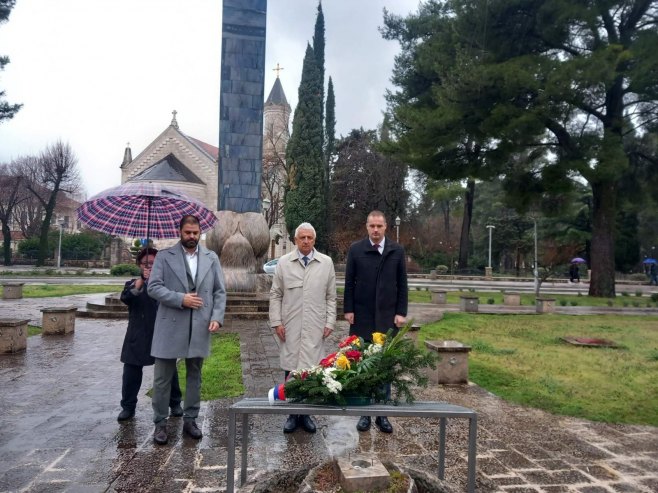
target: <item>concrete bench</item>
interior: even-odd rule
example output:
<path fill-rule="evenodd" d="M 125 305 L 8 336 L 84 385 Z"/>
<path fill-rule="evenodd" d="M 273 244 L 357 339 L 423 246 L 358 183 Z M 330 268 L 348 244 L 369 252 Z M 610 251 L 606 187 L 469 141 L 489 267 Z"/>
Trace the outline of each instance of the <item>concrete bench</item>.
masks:
<path fill-rule="evenodd" d="M 446 304 L 446 300 L 447 292 L 444 290 L 435 289 L 431 289 L 431 303 L 438 304 Z"/>
<path fill-rule="evenodd" d="M 536 313 L 553 313 L 555 310 L 555 298 L 536 298 Z"/>
<path fill-rule="evenodd" d="M 12 319 L 2 318 L 0 321 L 0 354 L 12 354 L 26 350 L 27 344 L 28 320 Z"/>
<path fill-rule="evenodd" d="M 465 312 L 479 312 L 479 298 L 476 296 L 460 296 L 460 311 Z"/>
<path fill-rule="evenodd" d="M 438 384 L 464 384 L 468 383 L 468 358 L 471 347 L 457 341 L 451 340 L 425 340 L 425 346 L 431 351 L 436 352 L 439 356 L 439 360 L 436 370 L 427 369 L 427 374 L 430 382 Z"/>
<path fill-rule="evenodd" d="M 503 295 L 503 302 L 505 306 L 520 306 L 521 304 L 521 297 L 520 293 L 514 292 L 504 292 Z"/>
<path fill-rule="evenodd" d="M 46 335 L 65 334 L 73 333 L 75 329 L 75 319 L 77 307 L 73 306 L 65 306 L 67 307 L 44 308 L 40 310 L 42 313 L 42 336 Z"/>
<path fill-rule="evenodd" d="M 23 294 L 22 290 L 23 290 L 24 283 L 18 282 L 2 282 L 3 290 L 2 299 L 8 300 L 9 299 L 23 299 Z"/>
<path fill-rule="evenodd" d="M 445 459 L 446 419 L 451 418 L 463 418 L 469 420 L 467 471 L 468 493 L 475 493 L 476 461 L 477 413 L 471 409 L 443 402 L 419 401 L 409 404 L 390 405 L 378 404 L 345 407 L 313 405 L 281 401 L 270 405 L 268 398 L 246 398 L 235 403 L 229 408 L 227 458 L 227 493 L 234 493 L 235 445 L 237 418 L 241 415 L 241 464 L 240 485 L 245 485 L 247 478 L 249 415 L 254 414 L 285 415 L 296 414 L 300 415 L 371 416 L 440 418 L 439 429 L 439 451 L 438 478 L 445 479 Z"/>

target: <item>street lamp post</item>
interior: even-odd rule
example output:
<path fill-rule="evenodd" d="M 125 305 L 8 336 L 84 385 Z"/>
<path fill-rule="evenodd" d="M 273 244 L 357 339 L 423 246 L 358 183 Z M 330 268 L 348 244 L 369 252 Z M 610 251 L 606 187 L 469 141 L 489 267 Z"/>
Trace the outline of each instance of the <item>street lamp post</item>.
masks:
<path fill-rule="evenodd" d="M 492 266 L 492 229 L 495 229 L 495 226 L 491 225 L 487 225 L 486 227 L 489 231 L 489 241 L 488 262 L 488 266 L 491 270 Z"/>
<path fill-rule="evenodd" d="M 269 209 L 271 202 L 268 198 L 263 198 L 262 201 L 262 211 L 264 216 L 266 216 L 266 214 Z"/>
<path fill-rule="evenodd" d="M 61 220 L 58 222 L 59 226 L 59 236 L 58 251 L 57 264 L 57 268 L 59 269 L 61 265 L 61 253 L 62 235 L 64 224 L 64 222 L 65 221 Z"/>
<path fill-rule="evenodd" d="M 396 242 L 399 243 L 399 228 L 401 221 L 400 217 L 398 215 L 395 219 L 396 231 Z"/>

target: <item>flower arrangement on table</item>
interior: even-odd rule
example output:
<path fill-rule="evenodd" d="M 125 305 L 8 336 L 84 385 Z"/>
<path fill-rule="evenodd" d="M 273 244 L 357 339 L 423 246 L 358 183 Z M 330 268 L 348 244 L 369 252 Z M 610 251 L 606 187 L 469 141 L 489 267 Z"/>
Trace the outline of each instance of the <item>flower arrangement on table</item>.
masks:
<path fill-rule="evenodd" d="M 337 351 L 329 355 L 313 367 L 291 371 L 285 384 L 279 384 L 269 391 L 270 402 L 287 399 L 291 401 L 313 404 L 345 405 L 351 403 L 356 397 L 361 403 L 382 402 L 386 400 L 384 384 L 390 383 L 395 397 L 392 401 L 397 404 L 403 397 L 406 402 L 413 402 L 412 386 L 426 387 L 428 379 L 422 370 L 427 367 L 435 368 L 436 354 L 417 349 L 414 341 L 405 337 L 411 325 L 401 328 L 394 337 L 392 328 L 387 334 L 375 332 L 370 343 L 357 336 L 349 336 L 339 343 Z"/>

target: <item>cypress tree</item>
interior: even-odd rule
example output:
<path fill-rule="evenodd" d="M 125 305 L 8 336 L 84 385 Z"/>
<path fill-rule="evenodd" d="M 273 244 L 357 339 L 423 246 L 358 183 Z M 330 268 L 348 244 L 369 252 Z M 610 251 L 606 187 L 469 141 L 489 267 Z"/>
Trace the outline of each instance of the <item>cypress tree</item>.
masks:
<path fill-rule="evenodd" d="M 324 97 L 324 85 L 325 63 L 325 28 L 324 17 L 322 9 L 321 2 L 318 3 L 316 20 L 313 39 L 313 50 L 318 69 L 319 69 L 319 84 L 318 89 L 321 99 L 320 116 L 321 122 L 324 117 L 323 111 Z"/>
<path fill-rule="evenodd" d="M 331 183 L 331 173 L 332 157 L 335 151 L 335 99 L 332 78 L 329 77 L 326 103 L 325 122 L 325 151 L 324 155 L 325 163 L 325 189 L 326 211 L 330 211 Z M 328 236 L 332 236 L 333 230 L 331 219 L 331 213 L 326 213 L 326 231 Z M 329 254 L 334 252 L 329 247 Z"/>
<path fill-rule="evenodd" d="M 326 235 L 326 207 L 324 173 L 325 162 L 322 144 L 323 131 L 322 112 L 322 95 L 318 92 L 320 73 L 313 49 L 308 44 L 304 60 L 301 80 L 298 93 L 298 103 L 294 112 L 291 136 L 286 149 L 286 156 L 288 167 L 288 181 L 286 189 L 284 209 L 287 229 L 292 236 L 296 227 L 303 222 L 310 222 L 315 227 L 317 235 L 316 249 L 326 251 L 327 240 Z"/>

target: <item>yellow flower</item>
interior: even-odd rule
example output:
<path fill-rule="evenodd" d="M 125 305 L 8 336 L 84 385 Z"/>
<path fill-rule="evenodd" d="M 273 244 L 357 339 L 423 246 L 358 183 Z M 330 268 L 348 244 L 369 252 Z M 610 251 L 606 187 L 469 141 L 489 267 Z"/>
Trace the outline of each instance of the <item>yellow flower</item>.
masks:
<path fill-rule="evenodd" d="M 386 340 L 386 335 L 382 333 L 378 332 L 376 332 L 372 334 L 372 339 L 374 343 L 380 345 L 384 345 L 384 344 Z"/>
<path fill-rule="evenodd" d="M 344 370 L 346 369 L 350 369 L 350 363 L 348 358 L 343 354 L 339 355 L 341 356 L 338 356 L 335 362 L 335 366 L 340 369 Z"/>

